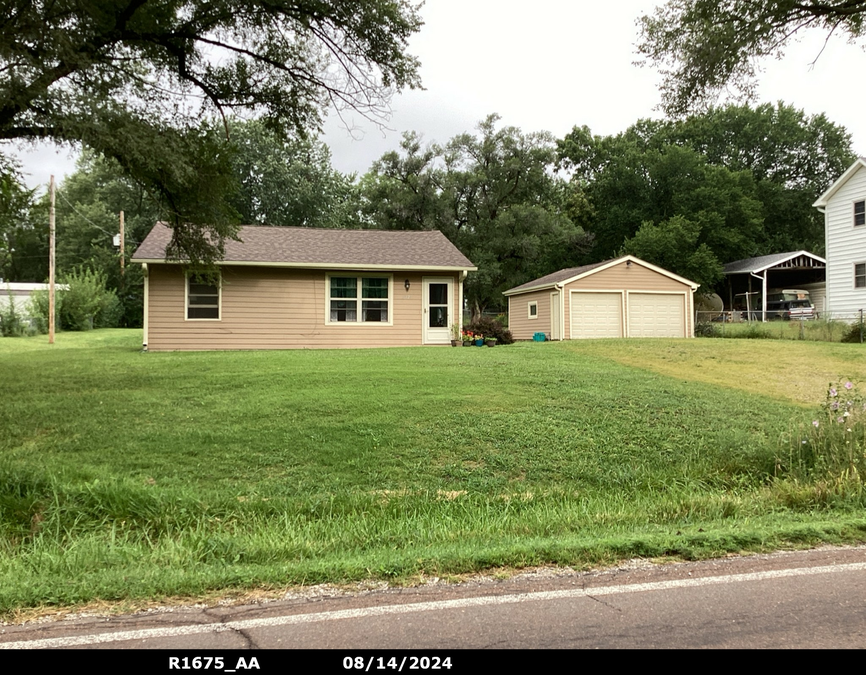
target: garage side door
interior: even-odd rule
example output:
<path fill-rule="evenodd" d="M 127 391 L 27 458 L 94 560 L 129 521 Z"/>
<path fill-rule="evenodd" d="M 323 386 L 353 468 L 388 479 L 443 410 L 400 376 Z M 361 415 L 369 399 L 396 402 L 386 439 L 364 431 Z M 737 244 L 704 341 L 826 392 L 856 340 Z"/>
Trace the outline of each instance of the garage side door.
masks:
<path fill-rule="evenodd" d="M 685 330 L 685 296 L 677 294 L 629 293 L 628 300 L 629 337 L 686 337 Z"/>
<path fill-rule="evenodd" d="M 622 337 L 622 294 L 618 292 L 614 293 L 571 292 L 571 339 L 592 338 Z"/>

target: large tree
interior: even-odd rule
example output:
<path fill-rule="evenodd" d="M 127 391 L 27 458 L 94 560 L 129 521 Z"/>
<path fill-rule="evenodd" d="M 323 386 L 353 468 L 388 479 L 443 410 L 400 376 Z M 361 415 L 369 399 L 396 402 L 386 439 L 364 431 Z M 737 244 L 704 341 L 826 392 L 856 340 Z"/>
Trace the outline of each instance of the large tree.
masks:
<path fill-rule="evenodd" d="M 647 223 L 659 225 L 678 215 L 699 228 L 698 244 L 706 244 L 717 260 L 724 262 L 757 254 L 759 245 L 764 240 L 761 204 L 756 196 L 754 179 L 749 171 L 732 171 L 724 166 L 710 164 L 703 155 L 686 146 L 658 141 L 655 133 L 647 135 L 646 124 L 640 123 L 623 133 L 606 137 L 593 136 L 587 127 L 576 128 L 560 142 L 561 162 L 573 175 L 573 180 L 582 183 L 595 213 L 587 229 L 595 235 L 596 245 L 582 262 L 594 262 L 615 256 L 621 252 L 626 241 L 635 236 L 640 228 Z"/>
<path fill-rule="evenodd" d="M 824 31 L 828 38 L 837 31 L 851 39 L 861 38 L 866 30 L 866 0 L 668 0 L 652 13 L 641 17 L 638 50 L 646 62 L 659 68 L 664 77 L 662 88 L 662 105 L 669 114 L 678 115 L 705 108 L 714 103 L 722 91 L 731 90 L 749 99 L 753 94 L 760 57 L 781 56 L 789 42 L 804 30 L 813 27 Z"/>
<path fill-rule="evenodd" d="M 8 281 L 17 281 L 16 276 L 17 272 L 15 254 L 23 241 L 22 234 L 28 230 L 29 224 L 28 218 L 33 199 L 33 192 L 24 187 L 19 168 L 14 162 L 6 163 L 0 162 L 0 279 Z"/>
<path fill-rule="evenodd" d="M 733 171 L 750 171 L 756 183 L 756 196 L 763 206 L 765 240 L 759 246 L 767 253 L 804 249 L 823 255 L 824 243 L 824 219 L 811 203 L 855 160 L 850 136 L 844 128 L 833 123 L 823 114 L 808 115 L 792 106 L 780 102 L 755 106 L 733 105 L 710 109 L 706 113 L 659 125 L 656 131 L 657 142 L 683 144 L 702 154 L 710 164 L 724 166 Z"/>
<path fill-rule="evenodd" d="M 387 153 L 360 183 L 373 226 L 391 229 L 440 229 L 479 269 L 467 279 L 466 294 L 475 315 L 490 307 L 502 307 L 502 291 L 539 276 L 570 265 L 587 251 L 591 239 L 581 227 L 589 209 L 578 187 L 553 175 L 556 153 L 554 140 L 548 133 L 523 133 L 515 127 L 498 127 L 498 116 L 491 115 L 479 124 L 477 134 L 460 134 L 443 146 L 431 145 L 425 148 L 417 134 L 406 135 L 400 152 Z"/>
<path fill-rule="evenodd" d="M 675 270 L 687 277 L 707 255 L 697 250 L 704 244 L 717 261 L 707 267 L 704 284 L 716 274 L 718 262 L 726 263 L 739 258 L 802 249 L 823 253 L 823 218 L 810 204 L 853 160 L 848 132 L 819 115 L 809 117 L 791 106 L 781 103 L 752 107 L 731 105 L 676 120 L 641 120 L 619 135 L 603 137 L 593 136 L 587 127 L 577 127 L 559 143 L 562 164 L 583 187 L 595 212 L 587 228 L 596 235 L 596 246 L 584 262 L 594 262 L 627 250 L 640 256 L 637 245 L 659 264 L 676 258 Z M 692 253 L 683 245 L 671 250 L 665 260 L 655 254 L 677 238 L 694 242 Z"/>
<path fill-rule="evenodd" d="M 407 40 L 421 25 L 417 9 L 407 0 L 173 0 L 59 0 L 48 3 L 5 0 L 0 21 L 0 140 L 47 139 L 61 143 L 82 144 L 116 163 L 160 199 L 163 215 L 175 229 L 170 251 L 175 255 L 206 261 L 221 254 L 223 239 L 236 234 L 237 213 L 226 198 L 236 187 L 225 142 L 227 123 L 218 134 L 213 123 L 243 114 L 259 117 L 276 133 L 316 128 L 324 105 L 347 106 L 374 118 L 385 111 L 391 91 L 419 85 L 417 60 L 406 53 Z"/>
<path fill-rule="evenodd" d="M 229 201 L 238 212 L 242 223 L 257 225 L 320 227 L 350 227 L 359 225 L 358 216 L 357 189 L 352 180 L 331 167 L 331 156 L 328 147 L 317 139 L 301 137 L 284 137 L 270 130 L 260 121 L 231 123 L 231 166 L 238 188 Z"/>

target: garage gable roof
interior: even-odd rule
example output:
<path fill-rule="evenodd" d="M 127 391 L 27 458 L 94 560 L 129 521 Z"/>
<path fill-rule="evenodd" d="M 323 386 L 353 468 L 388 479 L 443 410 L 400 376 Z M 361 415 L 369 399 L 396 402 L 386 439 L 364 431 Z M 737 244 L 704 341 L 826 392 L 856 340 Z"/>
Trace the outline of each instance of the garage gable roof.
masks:
<path fill-rule="evenodd" d="M 439 231 L 405 231 L 359 230 L 288 227 L 243 226 L 238 233 L 240 241 L 229 240 L 225 241 L 225 255 L 218 265 L 254 265 L 263 266 L 376 269 L 427 269 L 472 271 L 478 269 Z M 143 263 L 180 262 L 166 260 L 166 249 L 171 240 L 172 230 L 164 223 L 157 223 L 133 255 L 132 261 Z"/>
<path fill-rule="evenodd" d="M 539 278 L 508 290 L 502 294 L 509 296 L 556 286 L 560 287 L 577 280 L 599 272 L 624 262 L 629 262 L 637 264 L 689 286 L 695 291 L 700 285 L 674 274 L 664 269 L 630 255 L 579 267 L 564 269 Z"/>

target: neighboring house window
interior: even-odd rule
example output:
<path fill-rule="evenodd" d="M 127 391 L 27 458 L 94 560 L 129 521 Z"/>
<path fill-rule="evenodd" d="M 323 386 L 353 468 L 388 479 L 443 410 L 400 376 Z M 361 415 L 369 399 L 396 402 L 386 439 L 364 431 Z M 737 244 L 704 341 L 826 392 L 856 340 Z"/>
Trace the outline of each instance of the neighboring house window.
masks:
<path fill-rule="evenodd" d="M 528 318 L 533 319 L 538 318 L 538 311 L 537 302 L 533 301 L 528 303 Z"/>
<path fill-rule="evenodd" d="M 866 201 L 860 201 L 854 203 L 854 226 L 863 226 L 866 222 Z"/>
<path fill-rule="evenodd" d="M 220 319 L 220 290 L 219 281 L 208 278 L 190 274 L 187 278 L 187 302 L 186 319 Z"/>
<path fill-rule="evenodd" d="M 854 284 L 855 288 L 866 288 L 866 263 L 859 263 L 854 265 Z"/>
<path fill-rule="evenodd" d="M 390 289 L 390 277 L 340 277 L 334 276 L 329 278 L 330 297 L 329 322 L 387 323 L 389 319 Z"/>

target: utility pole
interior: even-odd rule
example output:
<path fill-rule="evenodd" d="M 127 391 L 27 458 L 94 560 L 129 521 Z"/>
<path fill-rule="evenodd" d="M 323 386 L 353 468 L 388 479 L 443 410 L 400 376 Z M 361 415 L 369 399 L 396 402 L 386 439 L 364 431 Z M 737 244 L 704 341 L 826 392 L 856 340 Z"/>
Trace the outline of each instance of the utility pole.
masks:
<path fill-rule="evenodd" d="M 124 245 L 125 236 L 124 231 L 124 212 L 120 211 L 119 217 L 120 229 L 119 235 L 120 235 L 119 241 L 120 259 L 121 276 L 124 276 L 125 272 Z"/>
<path fill-rule="evenodd" d="M 49 274 L 49 344 L 54 344 L 55 340 L 55 189 L 54 176 L 50 175 L 50 208 L 49 212 L 50 230 Z"/>

